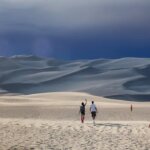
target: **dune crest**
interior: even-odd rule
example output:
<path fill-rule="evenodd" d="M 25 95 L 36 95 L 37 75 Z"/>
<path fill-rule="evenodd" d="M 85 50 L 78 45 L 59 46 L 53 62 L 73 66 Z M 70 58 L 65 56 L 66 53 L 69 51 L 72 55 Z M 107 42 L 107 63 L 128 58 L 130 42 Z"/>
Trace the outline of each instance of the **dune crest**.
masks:
<path fill-rule="evenodd" d="M 66 61 L 51 59 L 41 58 L 34 56 L 14 56 L 12 57 L 0 57 L 0 93 L 12 93 L 29 94 L 51 92 L 84 92 L 98 96 L 101 96 L 110 98 L 130 100 L 146 101 L 150 101 L 150 76 L 149 78 L 150 70 L 150 58 L 133 58 L 111 59 L 83 60 L 70 61 Z"/>

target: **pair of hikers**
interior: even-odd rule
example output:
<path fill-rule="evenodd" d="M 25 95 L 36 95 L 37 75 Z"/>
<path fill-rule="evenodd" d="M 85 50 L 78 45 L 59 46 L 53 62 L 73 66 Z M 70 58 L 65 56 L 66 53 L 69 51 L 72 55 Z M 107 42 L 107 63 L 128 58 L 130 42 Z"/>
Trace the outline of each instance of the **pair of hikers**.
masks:
<path fill-rule="evenodd" d="M 91 102 L 90 110 L 93 121 L 93 124 L 95 124 L 95 120 L 97 111 L 97 108 L 95 104 L 94 105 L 94 101 Z M 85 115 L 85 107 L 87 103 L 87 100 L 85 100 L 85 104 L 83 101 L 81 104 L 80 108 L 81 118 L 81 122 L 84 123 Z"/>

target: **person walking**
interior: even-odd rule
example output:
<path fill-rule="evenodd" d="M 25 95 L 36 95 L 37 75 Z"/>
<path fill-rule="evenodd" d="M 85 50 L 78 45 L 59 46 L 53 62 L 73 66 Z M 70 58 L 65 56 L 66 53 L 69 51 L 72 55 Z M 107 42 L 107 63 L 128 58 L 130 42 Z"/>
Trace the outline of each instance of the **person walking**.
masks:
<path fill-rule="evenodd" d="M 85 98 L 85 102 L 86 103 L 82 102 L 80 108 L 81 119 L 81 123 L 84 123 L 85 115 L 85 107 L 87 103 L 87 100 Z"/>
<path fill-rule="evenodd" d="M 92 103 L 90 107 L 91 114 L 93 121 L 94 126 L 95 125 L 95 121 L 97 110 L 97 108 L 95 104 L 94 105 L 94 101 L 92 101 Z"/>
<path fill-rule="evenodd" d="M 130 109 L 132 113 L 133 110 L 133 105 L 131 103 Z"/>

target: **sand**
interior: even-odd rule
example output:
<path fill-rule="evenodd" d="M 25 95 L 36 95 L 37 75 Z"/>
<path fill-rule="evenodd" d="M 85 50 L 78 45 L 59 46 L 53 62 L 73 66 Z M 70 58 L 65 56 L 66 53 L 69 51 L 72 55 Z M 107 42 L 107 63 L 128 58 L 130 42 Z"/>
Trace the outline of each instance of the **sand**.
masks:
<path fill-rule="evenodd" d="M 0 150 L 28 150 L 32 149 L 39 150 L 111 150 L 123 150 L 127 149 L 132 150 L 150 150 L 150 130 L 149 126 L 150 122 L 150 102 L 133 102 L 117 100 L 108 99 L 91 95 L 84 93 L 64 92 L 56 93 L 50 93 L 27 95 L 1 95 L 0 100 Z M 80 121 L 79 108 L 80 104 L 85 98 L 89 101 L 86 107 L 86 116 L 85 123 L 81 125 Z M 94 100 L 98 108 L 98 112 L 96 120 L 96 125 L 94 126 L 92 122 L 89 110 L 90 102 L 92 100 Z M 130 107 L 131 103 L 133 106 L 133 112 L 130 111 Z"/>
<path fill-rule="evenodd" d="M 150 76 L 149 72 L 150 68 L 150 58 L 131 58 L 109 59 L 101 59 L 79 60 L 72 60 L 68 61 L 56 59 L 45 58 L 41 58 L 34 56 L 16 56 L 12 57 L 0 57 L 0 93 L 6 94 L 7 93 L 33 94 L 51 92 L 83 92 L 102 97 L 110 98 L 114 99 L 118 99 L 141 101 L 150 101 Z"/>
<path fill-rule="evenodd" d="M 108 150 L 112 149 L 113 150 L 123 150 L 127 149 L 134 150 L 145 150 L 150 148 L 150 128 L 147 127 L 148 122 L 97 122 L 96 127 L 90 122 L 86 122 L 84 125 L 78 122 L 62 121 L 52 121 L 30 120 L 13 120 L 0 120 L 0 129 L 1 127 L 0 134 L 1 139 L 0 145 L 0 149 L 20 149 L 18 150 L 25 149 L 35 149 L 40 150 L 38 149 L 49 150 L 47 149 L 54 150 L 79 150 L 77 149 L 86 150 L 96 150 L 101 149 Z"/>

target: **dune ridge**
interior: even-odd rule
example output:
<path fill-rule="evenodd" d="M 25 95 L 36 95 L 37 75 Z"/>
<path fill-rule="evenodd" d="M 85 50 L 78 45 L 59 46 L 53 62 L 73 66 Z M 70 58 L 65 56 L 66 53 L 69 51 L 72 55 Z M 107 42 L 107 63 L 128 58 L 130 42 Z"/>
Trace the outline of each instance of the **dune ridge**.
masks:
<path fill-rule="evenodd" d="M 41 58 L 34 56 L 14 56 L 12 57 L 0 57 L 0 93 L 9 93 L 30 94 L 52 92 L 84 92 L 98 96 L 110 98 L 129 100 L 146 101 L 150 101 L 150 76 L 149 78 L 150 70 L 150 58 L 132 58 L 110 59 L 82 60 L 68 61 L 57 60 L 55 59 Z"/>

